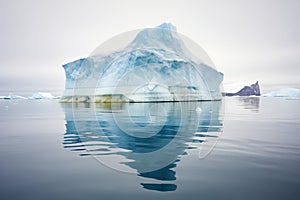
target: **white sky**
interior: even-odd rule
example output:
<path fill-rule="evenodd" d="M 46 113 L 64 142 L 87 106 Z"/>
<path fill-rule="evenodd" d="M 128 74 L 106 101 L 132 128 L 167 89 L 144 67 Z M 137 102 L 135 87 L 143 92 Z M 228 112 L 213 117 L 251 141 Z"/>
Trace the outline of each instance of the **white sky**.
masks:
<path fill-rule="evenodd" d="M 64 72 L 61 65 L 76 59 L 87 56 L 100 44 L 113 36 L 126 31 L 143 28 L 156 26 L 164 22 L 171 22 L 176 26 L 179 32 L 189 37 L 203 47 L 215 64 L 218 70 L 224 73 L 225 83 L 247 80 L 259 80 L 263 91 L 285 87 L 300 87 L 300 28 L 299 24 L 300 14 L 300 1 L 296 0 L 228 0 L 193 0 L 151 0 L 145 1 L 141 0 L 79 1 L 74 0 L 66 1 L 53 0 L 49 1 L 30 1 L 0 0 L 0 91 L 37 90 L 64 89 Z"/>

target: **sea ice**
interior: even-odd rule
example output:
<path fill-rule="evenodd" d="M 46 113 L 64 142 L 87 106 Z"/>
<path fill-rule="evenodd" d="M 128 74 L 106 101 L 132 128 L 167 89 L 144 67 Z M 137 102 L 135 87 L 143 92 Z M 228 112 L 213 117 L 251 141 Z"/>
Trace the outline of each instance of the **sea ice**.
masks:
<path fill-rule="evenodd" d="M 8 94 L 10 95 L 4 96 L 0 96 L 0 99 L 10 100 L 17 99 L 26 99 L 28 98 L 18 95 L 16 95 L 12 93 Z"/>
<path fill-rule="evenodd" d="M 283 89 L 264 94 L 261 96 L 268 97 L 300 97 L 300 89 L 294 88 L 283 88 Z"/>
<path fill-rule="evenodd" d="M 30 96 L 26 97 L 18 95 L 11 93 L 9 95 L 5 96 L 0 96 L 0 99 L 10 100 L 19 99 L 29 99 L 33 100 L 38 99 L 56 99 L 60 98 L 58 96 L 54 96 L 50 93 L 46 92 L 35 92 L 37 93 L 34 93 Z"/>
<path fill-rule="evenodd" d="M 38 92 L 36 93 L 35 93 L 31 96 L 27 98 L 29 99 L 56 99 L 59 97 L 54 96 L 50 93 L 44 92 Z"/>

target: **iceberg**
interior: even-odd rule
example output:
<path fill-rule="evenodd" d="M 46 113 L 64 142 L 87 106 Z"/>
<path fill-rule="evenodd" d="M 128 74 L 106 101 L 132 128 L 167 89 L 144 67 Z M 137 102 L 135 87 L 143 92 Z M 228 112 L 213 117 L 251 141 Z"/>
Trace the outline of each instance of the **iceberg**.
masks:
<path fill-rule="evenodd" d="M 46 92 L 37 92 L 35 93 L 34 93 L 30 96 L 26 97 L 18 95 L 11 93 L 9 95 L 5 96 L 0 96 L 0 99 L 10 100 L 21 99 L 28 99 L 32 100 L 43 99 L 57 99 L 61 98 L 58 96 L 54 96 L 50 93 Z"/>
<path fill-rule="evenodd" d="M 53 96 L 51 93 L 45 92 L 38 92 L 36 93 L 35 93 L 31 96 L 30 96 L 27 98 L 32 100 L 36 99 L 58 99 L 58 98 L 57 96 Z"/>
<path fill-rule="evenodd" d="M 258 80 L 245 80 L 241 81 L 236 81 L 232 82 L 224 83 L 223 84 L 224 93 L 235 93 L 237 92 L 245 86 L 249 86 L 257 81 Z"/>
<path fill-rule="evenodd" d="M 170 23 L 164 23 L 157 27 L 142 29 L 135 33 L 123 38 L 129 38 L 125 46 L 117 48 L 112 48 L 108 53 L 98 48 L 89 57 L 79 59 L 63 65 L 66 77 L 65 90 L 59 102 L 156 102 L 179 101 L 220 100 L 222 97 L 220 90 L 220 85 L 223 79 L 223 74 L 217 71 L 214 67 L 212 63 L 207 62 L 205 56 L 197 54 L 194 50 L 195 44 L 191 45 L 191 41 L 177 32 L 177 28 Z M 121 41 L 113 38 L 110 42 L 111 46 Z"/>
<path fill-rule="evenodd" d="M 245 84 L 245 86 L 240 86 L 239 88 L 241 89 L 236 89 L 239 84 L 237 83 L 231 84 L 224 86 L 226 92 L 222 93 L 223 96 L 261 96 L 260 89 L 260 87 L 257 80 L 254 84 Z M 227 92 L 230 91 L 231 89 L 231 92 Z"/>
<path fill-rule="evenodd" d="M 285 88 L 281 89 L 277 91 L 275 91 L 261 95 L 264 97 L 300 97 L 300 89 L 294 88 Z"/>
<path fill-rule="evenodd" d="M 0 96 L 0 99 L 10 100 L 19 99 L 26 99 L 28 98 L 18 95 L 16 95 L 12 93 L 8 94 L 10 95 L 4 96 Z"/>

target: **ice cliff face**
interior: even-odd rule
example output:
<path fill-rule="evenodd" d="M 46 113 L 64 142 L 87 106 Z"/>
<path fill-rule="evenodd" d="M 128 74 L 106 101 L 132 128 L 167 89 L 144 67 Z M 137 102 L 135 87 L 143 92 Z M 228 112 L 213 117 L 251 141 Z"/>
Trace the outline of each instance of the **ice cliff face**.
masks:
<path fill-rule="evenodd" d="M 176 32 L 176 27 L 169 23 L 165 23 L 155 28 L 148 28 L 138 32 L 134 39 L 123 49 L 106 54 L 94 55 L 84 59 L 80 59 L 64 65 L 66 76 L 66 84 L 65 91 L 61 100 L 63 102 L 75 101 L 108 102 L 118 102 L 122 101 L 137 102 L 181 101 L 208 100 L 218 100 L 222 97 L 219 88 L 223 78 L 223 74 L 217 71 L 203 62 L 189 50 L 180 34 Z"/>

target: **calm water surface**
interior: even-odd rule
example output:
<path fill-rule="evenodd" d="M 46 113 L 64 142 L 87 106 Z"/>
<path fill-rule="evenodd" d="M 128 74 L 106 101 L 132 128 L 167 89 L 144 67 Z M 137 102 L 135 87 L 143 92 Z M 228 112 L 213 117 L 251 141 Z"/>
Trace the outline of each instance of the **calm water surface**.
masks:
<path fill-rule="evenodd" d="M 61 104 L 54 100 L 0 100 L 0 199 L 132 199 L 296 199 L 300 199 L 300 100 L 289 100 L 281 98 L 234 98 L 225 98 L 222 102 L 170 103 L 148 104 Z"/>

